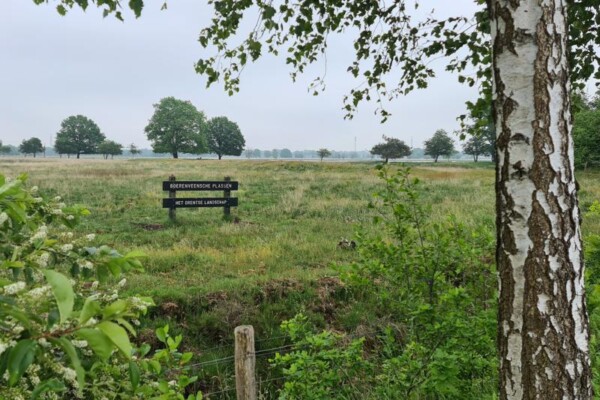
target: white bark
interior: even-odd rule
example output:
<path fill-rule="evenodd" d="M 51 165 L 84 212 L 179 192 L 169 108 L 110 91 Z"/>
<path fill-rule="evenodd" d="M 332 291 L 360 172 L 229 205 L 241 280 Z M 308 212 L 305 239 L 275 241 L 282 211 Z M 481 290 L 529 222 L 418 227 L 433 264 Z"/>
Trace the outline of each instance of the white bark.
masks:
<path fill-rule="evenodd" d="M 586 399 L 592 397 L 590 365 L 588 351 L 588 326 L 584 300 L 582 250 L 574 174 L 567 55 L 566 0 L 491 0 L 495 110 L 497 133 L 497 219 L 498 239 L 497 260 L 500 279 L 500 303 L 499 307 L 500 393 L 502 399 Z"/>

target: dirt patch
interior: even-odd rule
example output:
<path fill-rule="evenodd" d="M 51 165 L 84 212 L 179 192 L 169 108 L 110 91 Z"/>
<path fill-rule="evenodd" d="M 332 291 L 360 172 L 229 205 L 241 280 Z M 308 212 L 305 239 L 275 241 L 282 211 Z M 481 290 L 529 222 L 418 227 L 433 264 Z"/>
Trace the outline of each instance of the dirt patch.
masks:
<path fill-rule="evenodd" d="M 337 301 L 334 295 L 345 286 L 338 277 L 321 277 L 317 283 L 317 289 L 318 301 L 316 305 L 316 311 L 324 315 L 327 322 L 331 324 L 335 319 L 336 310 L 338 307 Z"/>
<path fill-rule="evenodd" d="M 147 231 L 155 231 L 162 230 L 164 229 L 164 225 L 160 224 L 152 224 L 136 223 L 134 225 L 143 229 Z"/>
<path fill-rule="evenodd" d="M 295 292 L 304 290 L 304 285 L 299 281 L 295 279 L 275 279 L 267 282 L 260 288 L 260 292 L 255 297 L 256 305 L 266 301 L 271 302 L 285 298 L 291 292 Z"/>

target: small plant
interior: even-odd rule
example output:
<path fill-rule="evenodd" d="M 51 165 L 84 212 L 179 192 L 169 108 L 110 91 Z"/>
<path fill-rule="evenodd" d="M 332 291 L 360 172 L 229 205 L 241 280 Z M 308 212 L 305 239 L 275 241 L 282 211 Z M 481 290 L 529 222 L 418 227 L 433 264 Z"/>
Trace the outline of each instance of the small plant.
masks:
<path fill-rule="evenodd" d="M 202 400 L 202 393 L 184 395 L 188 386 L 196 381 L 198 377 L 190 377 L 191 370 L 189 364 L 192 358 L 192 353 L 182 353 L 178 350 L 182 340 L 181 334 L 174 338 L 169 335 L 169 325 L 156 329 L 156 336 L 165 348 L 158 349 L 151 355 L 151 348 L 147 343 L 133 350 L 132 356 L 128 363 L 124 363 L 116 359 L 111 363 L 96 362 L 90 370 L 92 384 L 86 386 L 86 398 L 102 398 L 109 393 L 117 399 L 136 399 L 181 400 Z"/>

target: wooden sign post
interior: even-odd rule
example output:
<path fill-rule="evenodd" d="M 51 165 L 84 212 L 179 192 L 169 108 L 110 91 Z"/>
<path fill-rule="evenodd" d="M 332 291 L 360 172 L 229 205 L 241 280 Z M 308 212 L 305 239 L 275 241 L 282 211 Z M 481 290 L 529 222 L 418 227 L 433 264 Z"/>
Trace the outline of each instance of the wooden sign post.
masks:
<path fill-rule="evenodd" d="M 169 208 L 169 217 L 171 221 L 175 221 L 176 213 L 176 208 L 218 207 L 223 207 L 224 211 L 224 217 L 229 218 L 231 211 L 231 207 L 238 207 L 238 199 L 231 197 L 231 190 L 238 190 L 238 181 L 231 181 L 231 177 L 225 177 L 224 181 L 176 181 L 175 176 L 171 175 L 168 181 L 163 181 L 163 191 L 169 191 L 169 197 L 163 199 L 163 208 Z M 219 191 L 223 190 L 223 198 L 176 198 L 176 191 Z"/>

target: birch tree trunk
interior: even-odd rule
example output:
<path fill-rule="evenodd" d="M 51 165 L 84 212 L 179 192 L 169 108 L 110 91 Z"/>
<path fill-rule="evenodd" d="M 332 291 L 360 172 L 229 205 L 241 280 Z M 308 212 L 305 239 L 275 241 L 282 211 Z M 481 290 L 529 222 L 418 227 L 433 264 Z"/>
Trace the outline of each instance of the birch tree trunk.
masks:
<path fill-rule="evenodd" d="M 592 399 L 591 373 L 588 344 L 589 334 L 583 282 L 583 266 L 580 221 L 574 173 L 569 92 L 570 88 L 567 49 L 566 0 L 489 0 L 492 25 L 495 119 L 497 130 L 497 163 L 496 182 L 497 204 L 497 261 L 500 285 L 498 340 L 500 357 L 500 399 Z"/>

